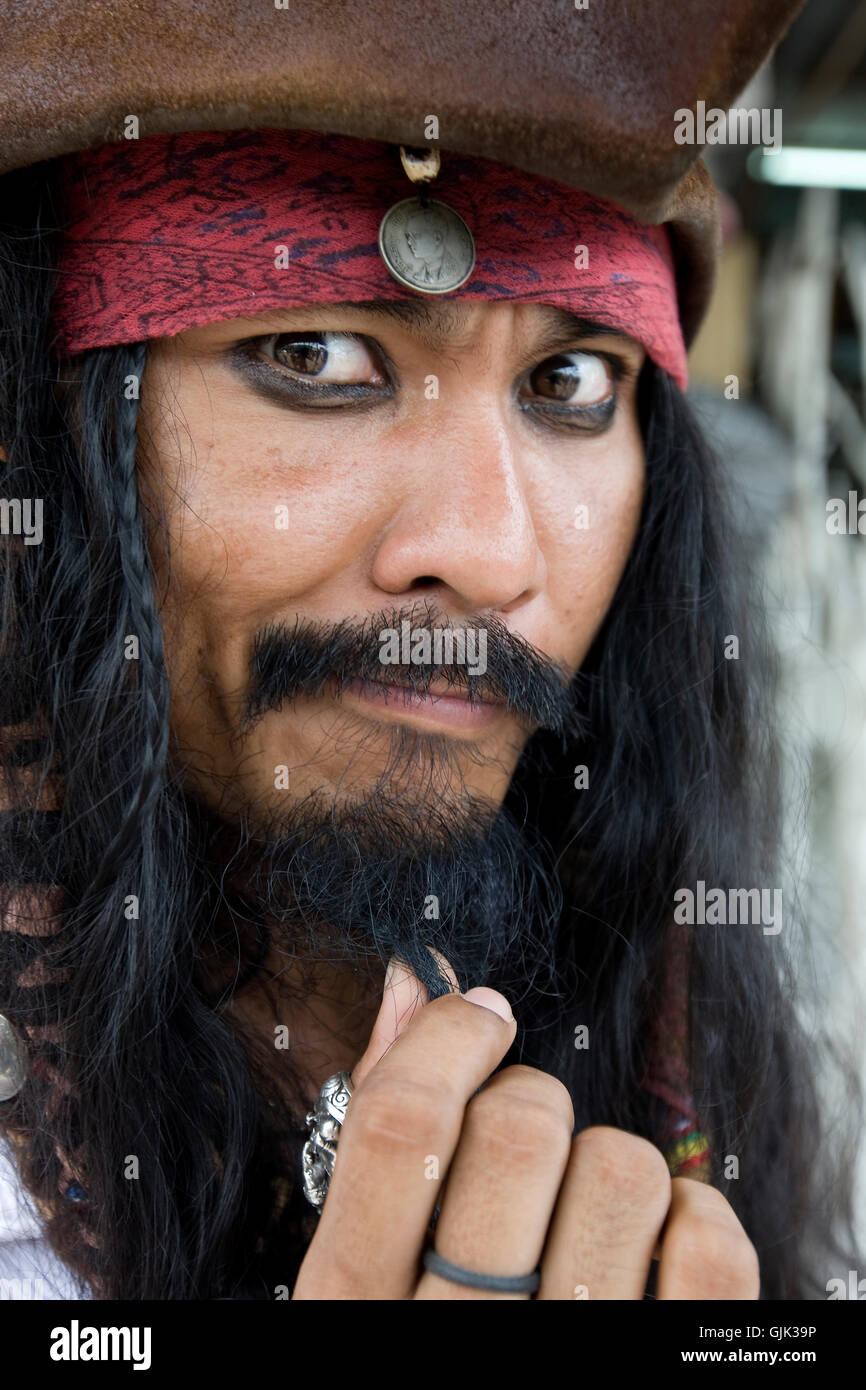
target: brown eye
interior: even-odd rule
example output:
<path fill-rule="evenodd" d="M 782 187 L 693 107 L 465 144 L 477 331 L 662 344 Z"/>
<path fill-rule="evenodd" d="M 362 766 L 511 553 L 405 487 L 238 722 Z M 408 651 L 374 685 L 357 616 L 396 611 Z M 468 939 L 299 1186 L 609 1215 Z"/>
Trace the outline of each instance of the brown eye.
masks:
<path fill-rule="evenodd" d="M 381 384 L 384 379 L 378 369 L 370 349 L 362 338 L 349 333 L 329 332 L 299 332 L 277 335 L 267 340 L 264 345 L 279 365 L 300 376 L 317 378 L 329 384 Z"/>
<path fill-rule="evenodd" d="M 565 404 L 586 407 L 604 403 L 613 393 L 613 372 L 607 360 L 595 354 L 579 352 L 571 352 L 548 358 L 531 374 L 529 385 L 536 395 Z"/>
<path fill-rule="evenodd" d="M 302 374 L 316 375 L 321 372 L 328 360 L 328 352 L 322 340 L 310 337 L 306 339 L 295 339 L 283 334 L 276 342 L 274 353 L 275 359 L 282 365 Z"/>

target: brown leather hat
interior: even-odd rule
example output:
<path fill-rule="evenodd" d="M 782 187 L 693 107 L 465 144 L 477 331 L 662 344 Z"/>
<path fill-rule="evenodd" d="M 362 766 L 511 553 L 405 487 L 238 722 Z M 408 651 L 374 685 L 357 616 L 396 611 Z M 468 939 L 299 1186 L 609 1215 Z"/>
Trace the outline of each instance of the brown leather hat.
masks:
<path fill-rule="evenodd" d="M 141 136 L 182 131 L 270 127 L 318 130 L 415 146 L 425 145 L 425 118 L 438 117 L 440 147 L 516 166 L 614 201 L 644 223 L 670 222 L 676 252 L 681 323 L 687 342 L 693 337 L 710 297 L 718 245 L 717 197 L 698 146 L 675 143 L 675 111 L 698 104 L 725 109 L 735 100 L 805 0 L 680 0 L 639 7 L 631 0 L 515 0 L 504 6 L 465 5 L 462 0 L 365 0 L 354 7 L 315 0 L 149 0 L 147 5 L 118 7 L 115 0 L 43 0 L 37 5 L 15 3 L 4 16 L 0 59 L 0 172 L 122 138 L 125 117 L 138 116 Z"/>

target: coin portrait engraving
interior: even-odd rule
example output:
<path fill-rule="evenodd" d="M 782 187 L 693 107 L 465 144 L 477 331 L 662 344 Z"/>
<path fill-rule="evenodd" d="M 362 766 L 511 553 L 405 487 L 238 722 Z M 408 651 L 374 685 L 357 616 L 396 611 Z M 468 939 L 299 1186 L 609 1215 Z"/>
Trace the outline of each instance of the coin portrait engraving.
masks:
<path fill-rule="evenodd" d="M 394 205 L 383 217 L 379 231 L 379 249 L 386 267 L 395 279 L 411 288 L 427 293 L 446 293 L 461 287 L 470 277 L 475 265 L 475 245 L 470 229 L 455 211 L 443 203 L 431 199 L 424 207 L 417 198 L 409 198 Z"/>

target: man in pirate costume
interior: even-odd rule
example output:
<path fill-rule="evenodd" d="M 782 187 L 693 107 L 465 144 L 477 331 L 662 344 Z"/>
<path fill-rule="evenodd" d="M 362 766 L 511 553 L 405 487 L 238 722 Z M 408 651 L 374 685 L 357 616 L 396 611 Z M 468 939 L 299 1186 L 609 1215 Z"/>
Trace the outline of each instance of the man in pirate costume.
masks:
<path fill-rule="evenodd" d="M 28 1238 L 45 1241 L 81 1297 L 152 1298 L 601 1298 L 679 1298 L 806 1297 L 821 1275 L 807 1257 L 814 1224 L 843 1202 L 827 1181 L 814 1086 L 775 936 L 676 924 L 674 892 L 699 879 L 725 888 L 772 881 L 761 630 L 742 588 L 714 466 L 684 402 L 685 352 L 709 298 L 717 242 L 715 192 L 696 150 L 673 141 L 676 109 L 733 100 L 799 6 L 679 3 L 636 32 L 627 4 L 509 6 L 506 18 L 445 4 L 179 7 L 167 0 L 123 15 L 97 1 L 7 18 L 0 91 L 3 496 L 44 510 L 43 537 L 11 532 L 3 541 L 2 1106 L 9 1170 L 29 1198 Z M 747 660 L 722 659 L 728 633 L 738 632 Z"/>

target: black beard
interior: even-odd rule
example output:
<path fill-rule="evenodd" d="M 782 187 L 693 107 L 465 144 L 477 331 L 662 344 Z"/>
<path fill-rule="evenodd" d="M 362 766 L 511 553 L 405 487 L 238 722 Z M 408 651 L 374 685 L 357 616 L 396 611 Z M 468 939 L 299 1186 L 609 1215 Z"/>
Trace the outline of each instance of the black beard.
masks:
<path fill-rule="evenodd" d="M 392 955 L 408 964 L 433 1000 L 451 989 L 427 947 L 440 951 L 455 970 L 461 989 L 508 980 L 514 1007 L 532 990 L 556 990 L 554 949 L 562 896 L 549 850 L 507 812 L 466 793 L 442 801 L 437 812 L 427 803 L 421 819 L 404 798 L 389 797 L 381 787 L 362 803 L 338 807 L 318 793 L 289 808 L 276 829 L 256 830 L 247 814 L 230 824 L 200 807 L 190 808 L 200 862 L 208 863 L 235 918 L 265 927 L 282 952 L 300 961 L 340 962 L 372 979 Z"/>
<path fill-rule="evenodd" d="M 210 866 L 235 923 L 256 925 L 294 961 L 342 963 L 373 980 L 391 956 L 406 962 L 434 999 L 450 989 L 428 947 L 433 947 L 449 961 L 462 988 L 509 980 L 514 1006 L 531 989 L 556 990 L 554 950 L 562 895 L 548 846 L 505 810 L 471 794 L 465 784 L 465 763 L 484 760 L 480 747 L 397 725 L 388 729 L 389 753 L 383 769 L 365 794 L 337 798 L 321 789 L 273 814 L 249 804 L 231 824 L 199 808 L 193 816 L 202 862 Z M 338 623 L 299 617 L 293 626 L 276 623 L 255 634 L 250 655 L 250 683 L 237 734 L 244 736 L 268 713 L 302 696 L 321 696 L 327 688 L 337 695 L 349 681 L 360 680 L 427 691 L 435 680 L 465 691 L 470 704 L 488 697 L 502 702 L 530 734 L 545 730 L 564 741 L 584 727 L 565 668 L 488 616 L 471 625 L 485 632 L 485 668 L 475 674 L 457 661 L 382 664 L 377 634 L 386 629 L 447 627 L 432 601 Z M 385 731 L 373 729 L 367 737 L 381 739 Z M 362 751 L 364 736 L 348 752 Z"/>

